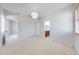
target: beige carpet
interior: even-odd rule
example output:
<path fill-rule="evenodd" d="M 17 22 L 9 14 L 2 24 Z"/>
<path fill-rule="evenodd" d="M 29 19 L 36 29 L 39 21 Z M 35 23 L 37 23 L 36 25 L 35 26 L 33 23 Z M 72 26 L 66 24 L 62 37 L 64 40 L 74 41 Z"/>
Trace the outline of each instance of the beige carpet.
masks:
<path fill-rule="evenodd" d="M 11 43 L 7 44 L 3 47 L 0 48 L 0 54 L 21 54 L 30 55 L 28 54 L 35 55 L 39 55 L 37 54 L 41 55 L 39 54 L 44 55 L 51 55 L 49 54 L 54 55 L 59 55 L 60 53 L 60 55 L 64 54 L 68 55 L 66 54 L 74 54 L 74 48 L 68 45 L 58 42 L 54 40 L 48 39 L 50 38 L 43 39 L 36 37 L 32 37 L 34 38 L 20 39 L 19 39 Z"/>

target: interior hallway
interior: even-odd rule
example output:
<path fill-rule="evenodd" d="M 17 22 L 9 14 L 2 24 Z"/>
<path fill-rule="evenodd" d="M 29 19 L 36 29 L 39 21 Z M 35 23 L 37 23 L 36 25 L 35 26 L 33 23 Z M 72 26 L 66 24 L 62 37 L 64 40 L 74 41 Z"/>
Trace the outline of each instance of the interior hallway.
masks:
<path fill-rule="evenodd" d="M 38 55 L 42 54 L 46 55 L 50 54 L 50 55 L 54 54 L 55 55 L 56 54 L 57 55 L 61 54 L 60 55 L 64 54 L 67 55 L 75 54 L 75 50 L 73 46 L 70 46 L 66 44 L 56 41 L 52 39 L 52 40 L 49 38 L 45 38 L 45 39 L 37 37 L 30 37 L 32 38 L 29 38 L 25 39 L 27 38 L 21 39 L 20 39 L 16 41 L 9 43 L 4 46 L 0 48 L 0 54 L 32 54 L 30 55 L 34 54 L 32 55 L 37 54 L 37 55 L 40 54 Z"/>

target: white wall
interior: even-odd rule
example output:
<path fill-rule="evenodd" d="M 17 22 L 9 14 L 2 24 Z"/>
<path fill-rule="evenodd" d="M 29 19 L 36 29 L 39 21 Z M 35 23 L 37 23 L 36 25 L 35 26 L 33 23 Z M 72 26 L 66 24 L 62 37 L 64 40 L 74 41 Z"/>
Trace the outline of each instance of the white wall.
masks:
<path fill-rule="evenodd" d="M 42 21 L 39 22 L 41 23 L 40 27 L 41 25 L 41 30 L 39 31 L 42 37 L 43 36 L 44 38 L 44 21 L 49 20 L 50 22 L 50 37 L 56 39 L 54 40 L 58 40 L 58 41 L 70 44 L 73 44 L 74 40 L 73 37 L 74 31 L 73 27 L 74 23 L 73 24 L 74 16 L 73 18 L 74 14 L 74 9 L 71 7 L 64 9 L 56 13 L 52 14 L 52 12 L 48 14 L 45 14 L 47 15 L 42 18 L 43 19 L 38 19 Z M 46 12 L 45 10 L 44 12 Z"/>
<path fill-rule="evenodd" d="M 34 36 L 35 34 L 36 29 L 35 28 L 36 25 L 35 22 L 31 22 L 27 21 L 26 20 L 29 20 L 27 19 L 25 20 L 23 20 L 18 21 L 18 32 L 19 38 L 22 38 Z"/>
<path fill-rule="evenodd" d="M 65 9 L 61 11 L 53 16 L 53 19 L 52 17 L 53 20 L 51 20 L 52 25 L 51 26 L 51 33 L 52 31 L 51 35 L 55 37 L 57 39 L 61 39 L 59 40 L 69 43 L 67 42 L 72 43 L 74 42 L 73 37 L 74 30 L 73 27 L 74 22 L 73 24 L 74 16 L 73 18 L 74 14 L 74 10 L 70 9 Z"/>

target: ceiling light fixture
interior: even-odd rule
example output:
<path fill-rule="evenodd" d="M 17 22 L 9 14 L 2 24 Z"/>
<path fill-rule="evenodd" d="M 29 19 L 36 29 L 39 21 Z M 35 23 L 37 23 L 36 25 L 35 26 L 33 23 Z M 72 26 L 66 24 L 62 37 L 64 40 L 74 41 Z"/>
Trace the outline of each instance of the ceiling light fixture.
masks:
<path fill-rule="evenodd" d="M 37 19 L 38 17 L 38 13 L 35 11 L 33 11 L 29 16 L 33 19 Z"/>

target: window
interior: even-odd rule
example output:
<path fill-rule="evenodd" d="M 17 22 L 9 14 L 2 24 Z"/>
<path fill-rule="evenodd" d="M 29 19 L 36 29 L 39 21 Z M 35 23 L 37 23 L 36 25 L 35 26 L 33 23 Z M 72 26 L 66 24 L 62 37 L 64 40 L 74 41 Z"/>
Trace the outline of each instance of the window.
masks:
<path fill-rule="evenodd" d="M 79 6 L 78 6 L 75 11 L 75 30 L 76 34 L 79 34 Z"/>
<path fill-rule="evenodd" d="M 44 27 L 45 31 L 49 31 L 50 29 L 50 21 L 45 21 L 44 23 Z"/>

